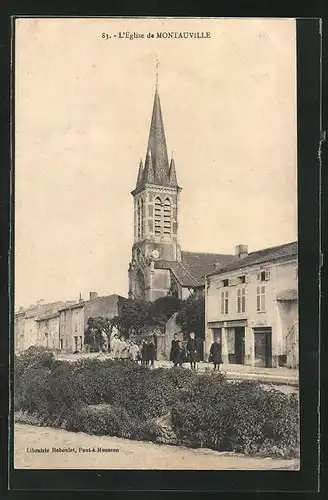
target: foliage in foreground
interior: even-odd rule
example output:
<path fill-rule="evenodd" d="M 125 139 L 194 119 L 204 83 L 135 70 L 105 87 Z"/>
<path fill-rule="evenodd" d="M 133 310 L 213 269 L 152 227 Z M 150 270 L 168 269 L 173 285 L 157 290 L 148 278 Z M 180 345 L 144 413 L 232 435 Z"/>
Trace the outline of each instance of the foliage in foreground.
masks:
<path fill-rule="evenodd" d="M 154 370 L 128 362 L 116 362 L 109 360 L 86 359 L 73 362 L 55 360 L 52 354 L 41 348 L 31 348 L 22 355 L 15 358 L 15 411 L 37 418 L 40 424 L 93 434 L 115 436 L 196 447 L 206 447 L 216 450 L 226 450 L 245 453 L 293 457 L 298 454 L 299 439 L 298 422 L 298 402 L 295 394 L 287 395 L 275 389 L 265 390 L 255 381 L 228 382 L 223 375 L 215 373 L 198 374 L 183 368 L 166 369 L 160 368 Z"/>

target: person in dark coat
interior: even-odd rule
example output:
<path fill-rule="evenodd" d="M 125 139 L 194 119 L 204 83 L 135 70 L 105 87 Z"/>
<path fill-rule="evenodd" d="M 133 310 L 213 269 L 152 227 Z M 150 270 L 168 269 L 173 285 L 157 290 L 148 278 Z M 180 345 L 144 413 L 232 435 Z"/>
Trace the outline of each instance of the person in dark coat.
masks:
<path fill-rule="evenodd" d="M 174 367 L 178 366 L 182 367 L 182 366 L 186 359 L 185 349 L 184 348 L 181 340 L 178 340 L 176 349 Z"/>
<path fill-rule="evenodd" d="M 197 341 L 195 337 L 195 333 L 191 332 L 189 336 L 189 338 L 187 342 L 187 355 L 192 369 L 196 370 L 198 359 L 199 358 L 198 353 L 198 345 Z"/>
<path fill-rule="evenodd" d="M 141 363 L 142 365 L 146 365 L 148 364 L 147 355 L 148 355 L 147 350 L 148 352 L 146 341 L 144 340 L 142 340 L 140 349 L 141 357 Z"/>
<path fill-rule="evenodd" d="M 147 363 L 149 366 L 149 362 L 152 367 L 153 367 L 156 354 L 155 349 L 155 344 L 153 340 L 151 339 L 149 339 L 147 343 Z"/>
<path fill-rule="evenodd" d="M 174 337 L 171 344 L 170 359 L 170 361 L 172 361 L 175 367 L 176 365 L 177 367 L 177 356 L 179 352 L 179 346 L 178 348 L 179 343 L 178 336 L 177 334 L 174 334 Z"/>
<path fill-rule="evenodd" d="M 214 367 L 214 371 L 217 369 L 219 371 L 220 364 L 222 364 L 222 348 L 219 337 L 218 339 L 218 336 L 212 344 L 210 350 L 210 354 L 209 361 L 213 362 Z"/>

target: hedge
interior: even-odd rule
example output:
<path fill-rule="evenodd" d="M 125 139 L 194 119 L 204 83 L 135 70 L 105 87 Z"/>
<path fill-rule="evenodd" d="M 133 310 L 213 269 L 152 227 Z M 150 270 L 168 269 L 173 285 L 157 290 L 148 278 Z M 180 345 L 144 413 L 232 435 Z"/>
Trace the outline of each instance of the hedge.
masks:
<path fill-rule="evenodd" d="M 14 359 L 15 375 L 14 406 L 22 422 L 23 415 L 38 421 L 40 425 L 44 425 L 93 434 L 114 436 L 194 447 L 205 447 L 222 451 L 231 451 L 269 456 L 298 457 L 299 436 L 298 397 L 294 394 L 285 394 L 275 389 L 264 390 L 258 381 L 228 381 L 223 374 L 212 372 L 198 373 L 182 368 L 159 368 L 154 370 L 129 362 L 93 359 L 84 359 L 73 362 L 58 360 L 43 348 L 32 348 Z"/>

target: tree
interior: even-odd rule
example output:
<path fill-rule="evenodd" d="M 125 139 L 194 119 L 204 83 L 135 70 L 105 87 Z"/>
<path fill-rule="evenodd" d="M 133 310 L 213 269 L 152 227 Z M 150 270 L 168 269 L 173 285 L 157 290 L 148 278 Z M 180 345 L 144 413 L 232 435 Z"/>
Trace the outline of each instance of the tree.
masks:
<path fill-rule="evenodd" d="M 147 301 L 139 299 L 128 299 L 124 302 L 120 316 L 115 316 L 112 321 L 112 323 L 120 332 L 123 336 L 127 338 L 132 334 L 140 334 L 147 330 L 158 327 L 163 330 L 167 321 L 173 313 L 179 310 L 181 302 L 180 299 L 170 296 L 166 296 L 158 299 L 154 302 Z"/>
<path fill-rule="evenodd" d="M 195 332 L 196 336 L 204 341 L 205 335 L 205 301 L 204 297 L 193 294 L 186 299 L 182 301 L 181 308 L 177 315 L 176 320 L 177 323 L 181 328 L 186 337 L 191 331 Z"/>
<path fill-rule="evenodd" d="M 148 313 L 148 321 L 149 325 L 159 326 L 160 328 L 164 329 L 167 321 L 172 315 L 174 313 L 180 310 L 182 301 L 178 298 L 170 295 L 158 298 L 155 302 L 151 303 Z"/>
<path fill-rule="evenodd" d="M 111 318 L 99 317 L 89 318 L 87 324 L 87 328 L 84 335 L 84 344 L 89 345 L 91 349 L 97 351 L 101 350 L 105 351 L 109 350 L 110 346 L 110 337 L 112 332 L 113 326 L 113 322 Z"/>

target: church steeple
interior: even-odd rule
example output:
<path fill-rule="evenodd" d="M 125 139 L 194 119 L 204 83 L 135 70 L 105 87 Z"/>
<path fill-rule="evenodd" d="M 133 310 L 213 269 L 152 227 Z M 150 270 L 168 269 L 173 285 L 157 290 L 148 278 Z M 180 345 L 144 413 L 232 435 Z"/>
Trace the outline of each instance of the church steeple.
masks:
<path fill-rule="evenodd" d="M 156 77 L 156 84 L 145 162 L 140 161 L 136 186 L 132 192 L 134 207 L 134 242 L 132 248 L 132 256 L 129 266 L 129 296 L 142 298 L 151 301 L 166 294 L 170 286 L 170 270 L 159 267 L 161 262 L 181 262 L 181 250 L 178 241 L 178 215 L 179 195 L 182 188 L 178 186 L 174 159 L 168 157 L 164 126 L 158 87 L 158 71 Z"/>
<path fill-rule="evenodd" d="M 154 100 L 149 134 L 147 150 L 145 162 L 145 167 L 141 175 L 140 166 L 136 187 L 136 189 L 147 183 L 165 186 L 170 186 L 177 187 L 177 182 L 175 170 L 175 165 L 171 170 L 169 163 L 167 151 L 167 147 L 163 120 L 160 99 L 158 89 L 158 83 L 156 86 Z"/>
<path fill-rule="evenodd" d="M 153 108 L 147 150 L 147 157 L 150 151 L 151 154 L 156 183 L 167 185 L 169 180 L 169 166 L 166 141 L 159 94 L 156 87 Z M 146 178 L 144 182 L 148 182 Z"/>

